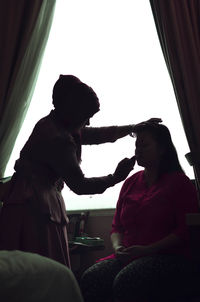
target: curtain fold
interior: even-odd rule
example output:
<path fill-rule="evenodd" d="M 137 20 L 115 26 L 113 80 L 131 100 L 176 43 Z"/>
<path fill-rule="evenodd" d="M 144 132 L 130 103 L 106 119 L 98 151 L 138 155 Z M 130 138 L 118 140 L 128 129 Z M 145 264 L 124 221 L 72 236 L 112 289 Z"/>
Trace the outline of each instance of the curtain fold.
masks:
<path fill-rule="evenodd" d="M 0 178 L 3 177 L 5 169 L 24 119 L 30 103 L 35 86 L 41 63 L 51 26 L 55 7 L 56 0 L 33 0 L 35 1 L 20 0 L 16 1 L 12 0 L 6 0 L 1 2 L 0 19 L 0 59 L 1 63 L 0 68 L 0 153 Z"/>
<path fill-rule="evenodd" d="M 169 0 L 165 1 L 161 0 L 150 0 L 151 7 L 159 39 L 163 53 L 173 86 L 181 118 L 188 143 L 191 151 L 186 156 L 190 164 L 193 165 L 198 194 L 200 196 L 200 119 L 200 0 L 183 0 L 179 1 Z"/>

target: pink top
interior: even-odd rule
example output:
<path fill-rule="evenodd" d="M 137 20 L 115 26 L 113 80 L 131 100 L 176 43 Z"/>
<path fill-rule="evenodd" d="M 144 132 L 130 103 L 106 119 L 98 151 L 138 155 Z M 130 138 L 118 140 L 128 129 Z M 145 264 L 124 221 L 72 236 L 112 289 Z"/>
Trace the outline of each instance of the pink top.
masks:
<path fill-rule="evenodd" d="M 164 175 L 153 185 L 149 189 L 146 185 L 144 178 L 144 171 L 139 171 L 127 179 L 123 185 L 119 197 L 112 225 L 111 233 L 123 233 L 123 245 L 127 247 L 134 245 L 147 245 L 160 240 L 172 233 L 175 234 L 183 240 L 183 246 L 175 249 L 170 249 L 164 252 L 167 253 L 175 253 L 189 255 L 189 247 L 188 242 L 189 236 L 185 221 L 185 214 L 198 212 L 198 201 L 195 187 L 190 180 L 184 173 L 174 172 Z M 114 258 L 115 254 L 113 254 L 105 258 Z"/>

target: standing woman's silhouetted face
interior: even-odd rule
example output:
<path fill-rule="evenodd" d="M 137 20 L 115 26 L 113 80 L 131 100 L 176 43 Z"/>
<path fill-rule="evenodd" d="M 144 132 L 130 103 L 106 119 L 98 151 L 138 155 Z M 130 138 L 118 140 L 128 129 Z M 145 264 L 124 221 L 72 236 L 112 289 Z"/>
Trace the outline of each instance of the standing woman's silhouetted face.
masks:
<path fill-rule="evenodd" d="M 161 157 L 163 153 L 162 149 L 157 142 L 150 132 L 146 130 L 143 131 L 137 134 L 137 136 L 135 146 L 135 152 L 136 158 L 138 165 L 149 169 L 153 169 L 159 165 Z"/>
<path fill-rule="evenodd" d="M 76 124 L 74 120 L 74 122 L 71 122 L 71 124 L 74 129 L 74 131 L 79 131 L 86 126 L 90 125 L 90 118 L 87 117 L 76 121 Z"/>

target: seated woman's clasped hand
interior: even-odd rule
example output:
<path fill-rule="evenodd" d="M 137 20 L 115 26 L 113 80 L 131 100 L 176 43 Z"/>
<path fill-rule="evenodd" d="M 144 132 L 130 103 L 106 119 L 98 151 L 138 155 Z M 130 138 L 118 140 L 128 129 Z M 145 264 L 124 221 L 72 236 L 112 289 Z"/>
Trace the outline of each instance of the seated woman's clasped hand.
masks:
<path fill-rule="evenodd" d="M 132 245 L 134 246 L 127 247 L 127 248 L 123 246 L 119 246 L 115 248 L 115 252 L 116 258 L 117 258 L 124 263 L 126 263 L 131 260 L 130 259 L 134 257 L 134 258 L 144 256 L 153 254 L 153 250 L 151 246 L 141 245 Z"/>

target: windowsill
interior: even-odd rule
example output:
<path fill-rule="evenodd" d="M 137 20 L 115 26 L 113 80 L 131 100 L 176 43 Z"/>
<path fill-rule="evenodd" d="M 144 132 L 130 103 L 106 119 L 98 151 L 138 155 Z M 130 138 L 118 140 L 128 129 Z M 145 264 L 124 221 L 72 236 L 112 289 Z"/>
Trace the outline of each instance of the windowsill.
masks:
<path fill-rule="evenodd" d="M 67 210 L 67 214 L 69 215 L 70 214 L 74 214 L 78 213 L 85 212 L 89 211 L 91 213 L 88 215 L 93 216 L 113 216 L 115 211 L 115 208 L 111 208 L 109 209 L 96 209 L 92 210 L 90 209 L 86 210 L 88 209 L 80 210 L 82 209 L 76 210 Z"/>

